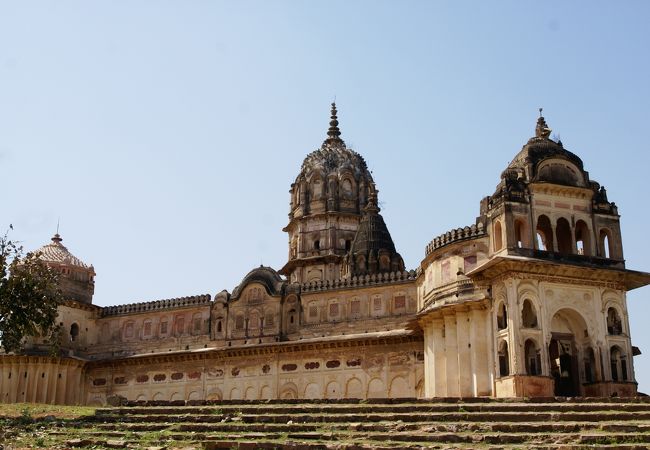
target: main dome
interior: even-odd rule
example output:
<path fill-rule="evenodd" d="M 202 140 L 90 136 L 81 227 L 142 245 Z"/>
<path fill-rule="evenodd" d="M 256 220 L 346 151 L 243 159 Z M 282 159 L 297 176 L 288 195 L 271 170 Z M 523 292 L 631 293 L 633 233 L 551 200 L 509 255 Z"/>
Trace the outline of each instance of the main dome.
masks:
<path fill-rule="evenodd" d="M 347 148 L 345 143 L 340 137 L 341 133 L 338 124 L 337 111 L 335 103 L 331 103 L 331 111 L 330 126 L 328 130 L 327 137 L 319 149 L 312 152 L 305 157 L 301 167 L 301 172 L 298 178 L 302 175 L 308 176 L 313 171 L 318 171 L 322 174 L 340 173 L 343 171 L 349 171 L 356 176 L 354 177 L 363 176 L 372 182 L 372 177 L 362 156 L 351 149 Z"/>
<path fill-rule="evenodd" d="M 291 197 L 290 218 L 298 217 L 325 212 L 345 212 L 360 215 L 367 203 L 370 192 L 374 182 L 365 160 L 361 155 L 346 146 L 345 142 L 341 139 L 336 106 L 333 102 L 331 108 L 331 115 L 327 137 L 319 148 L 306 156 L 301 166 L 301 170 L 291 188 Z"/>

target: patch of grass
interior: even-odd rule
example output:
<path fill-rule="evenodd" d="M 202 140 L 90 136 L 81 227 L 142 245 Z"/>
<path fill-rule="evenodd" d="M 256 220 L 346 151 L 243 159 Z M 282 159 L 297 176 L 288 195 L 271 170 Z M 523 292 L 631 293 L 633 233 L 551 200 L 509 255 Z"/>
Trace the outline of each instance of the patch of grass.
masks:
<path fill-rule="evenodd" d="M 58 419 L 65 419 L 78 418 L 84 416 L 89 416 L 95 413 L 96 408 L 84 406 L 73 406 L 53 405 L 41 404 L 15 403 L 13 404 L 0 404 L 0 418 L 13 418 L 24 417 L 28 414 L 31 419 L 38 419 L 47 416 L 52 416 Z"/>

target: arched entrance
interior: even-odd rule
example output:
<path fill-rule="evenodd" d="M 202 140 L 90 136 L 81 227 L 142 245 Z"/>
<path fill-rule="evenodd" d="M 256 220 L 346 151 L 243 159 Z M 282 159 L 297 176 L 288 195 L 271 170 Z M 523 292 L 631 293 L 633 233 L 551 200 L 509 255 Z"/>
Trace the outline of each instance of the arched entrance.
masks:
<path fill-rule="evenodd" d="M 551 337 L 548 350 L 550 373 L 555 382 L 554 393 L 557 396 L 575 397 L 581 395 L 581 383 L 587 380 L 581 380 L 579 363 L 584 357 L 584 349 L 590 347 L 586 322 L 579 313 L 571 309 L 562 309 L 555 313 L 551 322 Z"/>

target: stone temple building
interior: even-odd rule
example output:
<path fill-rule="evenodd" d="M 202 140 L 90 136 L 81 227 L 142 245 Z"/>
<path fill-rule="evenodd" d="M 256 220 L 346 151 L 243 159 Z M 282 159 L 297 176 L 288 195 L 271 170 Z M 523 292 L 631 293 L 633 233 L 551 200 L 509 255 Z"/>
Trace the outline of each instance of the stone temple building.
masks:
<path fill-rule="evenodd" d="M 590 178 L 579 157 L 548 137 L 551 133 L 543 117 L 539 117 L 534 134 L 503 171 L 494 192 L 482 200 L 476 223 L 441 234 L 426 245 L 424 260 L 413 270 L 407 270 L 378 207 L 378 189 L 363 157 L 345 145 L 340 132 L 334 104 L 326 141 L 306 157 L 290 191 L 287 263 L 279 270 L 262 266 L 252 269 L 231 292 L 104 307 L 92 305 L 95 270 L 69 252 L 58 234 L 39 251 L 46 262 L 60 271 L 66 302 L 60 307 L 58 320 L 64 330 L 59 357 L 48 356 L 48 348 L 37 339 L 28 339 L 26 355 L 0 355 L 0 401 L 104 405 L 109 396 L 118 395 L 134 400 L 182 400 L 411 397 L 635 396 L 636 386 L 632 357 L 639 351 L 631 343 L 625 292 L 650 283 L 650 274 L 625 269 L 618 210 L 601 185 Z"/>

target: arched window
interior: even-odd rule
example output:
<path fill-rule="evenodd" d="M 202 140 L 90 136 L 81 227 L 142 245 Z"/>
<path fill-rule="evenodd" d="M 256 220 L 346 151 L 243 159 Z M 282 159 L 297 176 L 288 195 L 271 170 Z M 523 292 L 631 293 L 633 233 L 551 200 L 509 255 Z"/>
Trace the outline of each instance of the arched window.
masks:
<path fill-rule="evenodd" d="M 613 307 L 609 307 L 607 314 L 607 330 L 609 335 L 618 335 L 622 334 L 622 322 L 617 310 Z"/>
<path fill-rule="evenodd" d="M 625 355 L 622 351 L 618 346 L 613 346 L 610 350 L 611 363 L 612 381 L 627 381 L 628 377 L 626 359 Z"/>
<path fill-rule="evenodd" d="M 537 232 L 537 248 L 540 250 L 553 251 L 553 233 L 551 225 L 549 218 L 545 215 L 541 215 L 537 221 L 536 234 Z"/>
<path fill-rule="evenodd" d="M 569 254 L 574 253 L 573 248 L 572 237 L 571 232 L 571 228 L 568 221 L 564 218 L 559 218 L 557 222 L 556 228 L 558 251 L 564 254 Z"/>
<path fill-rule="evenodd" d="M 220 318 L 217 323 L 217 333 L 222 333 L 222 319 Z"/>
<path fill-rule="evenodd" d="M 531 301 L 527 299 L 523 302 L 522 315 L 522 326 L 525 328 L 537 328 L 538 325 L 536 311 Z"/>
<path fill-rule="evenodd" d="M 611 258 L 612 253 L 610 232 L 605 229 L 601 229 L 599 236 L 600 249 L 601 255 L 606 258 Z"/>
<path fill-rule="evenodd" d="M 534 340 L 530 339 L 526 339 L 524 347 L 525 351 L 525 356 L 526 374 L 534 376 L 541 375 L 541 353 Z"/>
<path fill-rule="evenodd" d="M 528 239 L 526 239 L 527 235 L 526 230 L 526 223 L 522 220 L 517 219 L 514 224 L 515 234 L 516 247 L 520 248 L 529 247 Z"/>
<path fill-rule="evenodd" d="M 313 244 L 314 250 L 320 250 L 320 240 L 315 240 Z"/>
<path fill-rule="evenodd" d="M 507 310 L 506 306 L 504 302 L 500 303 L 497 309 L 497 328 L 498 330 L 502 330 L 507 328 Z"/>
<path fill-rule="evenodd" d="M 581 220 L 577 220 L 575 228 L 575 236 L 577 251 L 578 254 L 589 256 L 591 255 L 591 249 L 590 234 L 589 229 L 585 222 Z"/>
<path fill-rule="evenodd" d="M 509 358 L 508 345 L 506 341 L 502 340 L 499 344 L 498 356 L 499 370 L 499 376 L 504 377 L 509 375 Z"/>
<path fill-rule="evenodd" d="M 494 245 L 494 251 L 497 251 L 501 249 L 503 245 L 502 229 L 501 224 L 498 220 L 494 224 L 494 235 L 493 239 Z"/>
<path fill-rule="evenodd" d="M 79 333 L 79 327 L 77 323 L 73 323 L 70 328 L 70 333 L 69 331 L 70 337 L 70 341 L 73 342 L 77 340 Z"/>

